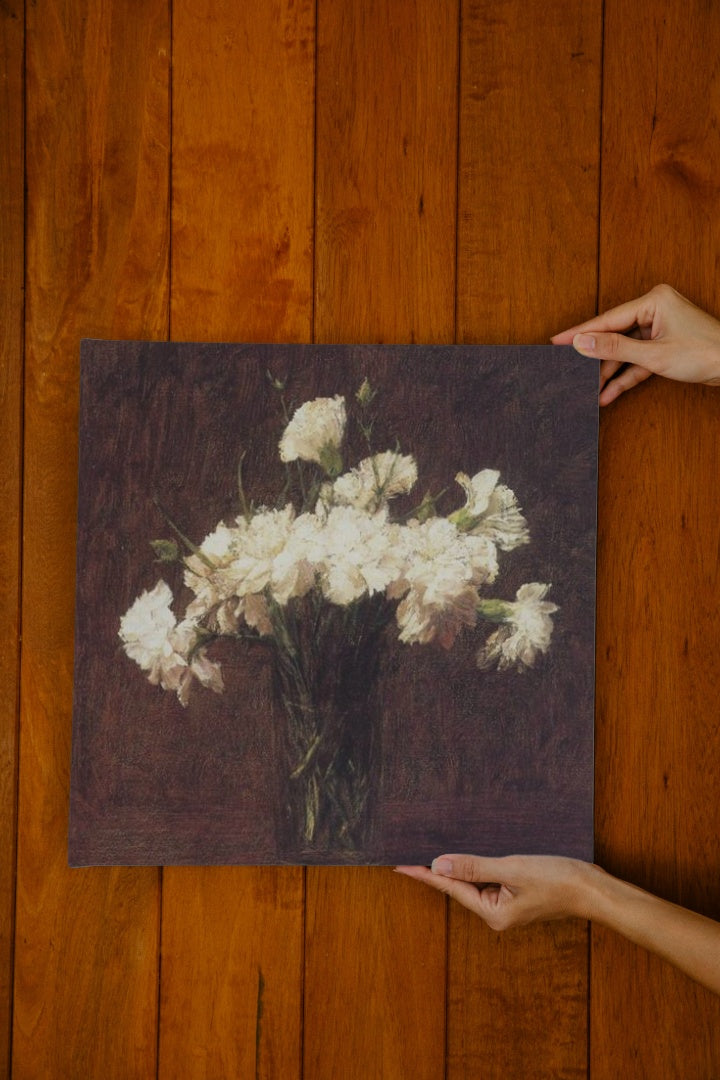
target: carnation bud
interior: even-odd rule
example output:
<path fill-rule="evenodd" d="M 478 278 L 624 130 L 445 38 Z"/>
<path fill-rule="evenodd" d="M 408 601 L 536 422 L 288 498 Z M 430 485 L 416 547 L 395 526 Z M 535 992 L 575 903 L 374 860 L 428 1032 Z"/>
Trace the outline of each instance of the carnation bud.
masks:
<path fill-rule="evenodd" d="M 477 612 L 484 618 L 489 621 L 497 623 L 502 623 L 508 621 L 512 615 L 513 609 L 510 603 L 497 599 L 479 599 L 477 603 Z"/>
<path fill-rule="evenodd" d="M 276 391 L 281 392 L 285 390 L 287 383 L 287 379 L 282 380 L 272 375 L 272 373 L 267 369 L 266 375 L 271 385 Z"/>
<path fill-rule="evenodd" d="M 435 504 L 436 500 L 429 492 L 426 492 L 420 505 L 414 514 L 414 516 L 421 524 L 433 517 L 437 517 L 437 513 Z"/>
<path fill-rule="evenodd" d="M 362 408 L 365 408 L 370 405 L 377 393 L 377 391 L 373 389 L 367 377 L 366 376 L 356 393 L 356 399 Z"/>

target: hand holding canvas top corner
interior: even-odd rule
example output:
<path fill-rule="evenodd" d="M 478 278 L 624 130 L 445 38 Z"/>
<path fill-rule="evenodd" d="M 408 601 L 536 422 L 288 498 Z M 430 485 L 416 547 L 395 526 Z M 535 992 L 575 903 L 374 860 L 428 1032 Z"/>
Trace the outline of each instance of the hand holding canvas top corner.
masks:
<path fill-rule="evenodd" d="M 556 345 L 572 344 L 583 355 L 600 359 L 600 406 L 609 404 L 624 392 L 655 374 L 679 381 L 720 386 L 720 322 L 693 304 L 668 285 L 660 284 L 641 297 L 620 305 L 554 336 L 551 340 Z"/>

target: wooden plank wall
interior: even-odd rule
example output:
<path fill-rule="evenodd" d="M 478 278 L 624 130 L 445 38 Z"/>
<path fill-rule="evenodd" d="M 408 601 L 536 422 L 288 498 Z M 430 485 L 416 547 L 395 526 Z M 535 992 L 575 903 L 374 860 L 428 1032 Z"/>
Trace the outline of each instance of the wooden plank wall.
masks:
<path fill-rule="evenodd" d="M 497 935 L 437 895 L 384 869 L 123 868 L 67 870 L 66 843 L 71 714 L 78 346 L 81 336 L 224 340 L 440 342 L 541 341 L 575 321 L 665 279 L 719 315 L 720 215 L 720 10 L 700 0 L 563 1 L 485 0 L 173 0 L 36 0 L 0 6 L 1 110 L 0 231 L 2 370 L 0 376 L 0 549 L 7 586 L 0 593 L 0 821 L 0 1072 L 16 1078 L 285 1078 L 711 1077 L 720 1075 L 720 1001 L 609 932 L 572 921 Z M 604 866 L 672 899 L 720 918 L 718 663 L 720 393 L 649 381 L 602 415 L 598 609 L 597 851 Z"/>

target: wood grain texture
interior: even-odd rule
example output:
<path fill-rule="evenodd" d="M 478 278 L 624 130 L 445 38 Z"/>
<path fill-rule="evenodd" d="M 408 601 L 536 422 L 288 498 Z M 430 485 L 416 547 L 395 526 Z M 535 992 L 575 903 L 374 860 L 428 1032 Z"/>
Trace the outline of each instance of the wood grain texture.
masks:
<path fill-rule="evenodd" d="M 510 343 L 516 341 L 546 341 L 549 335 L 584 318 L 594 305 L 597 233 L 602 19 L 600 0 L 585 4 L 575 0 L 552 4 L 509 0 L 490 6 L 482 0 L 464 0 L 461 49 L 457 326 L 458 342 Z"/>
<path fill-rule="evenodd" d="M 22 405 L 24 296 L 24 134 L 23 111 L 24 81 L 24 3 L 8 3 L 0 12 L 0 144 L 0 508 L 0 563 L 3 568 L 3 587 L 0 591 L 0 631 L 3 643 L 0 658 L 0 821 L 4 824 L 0 833 L 0 1075 L 6 1068 L 9 1074 L 15 884 L 17 777 L 17 724 L 20 638 L 19 634 L 22 441 L 21 423 Z"/>
<path fill-rule="evenodd" d="M 390 5 L 380 1 L 345 6 L 321 0 L 318 10 L 315 293 L 315 337 L 317 341 L 380 342 L 451 342 L 454 330 L 454 305 L 457 45 L 458 13 L 455 5 L 416 0 Z M 445 972 L 445 903 L 385 869 L 308 869 L 304 1036 L 305 1075 L 315 1077 L 440 1077 L 444 1075 Z"/>
<path fill-rule="evenodd" d="M 720 918 L 720 859 L 717 842 L 720 802 L 718 718 L 720 675 L 716 649 L 720 535 L 716 478 L 720 469 L 720 400 L 711 390 L 649 381 L 608 410 L 602 423 L 600 511 L 598 620 L 597 833 L 598 859 L 610 870 L 669 899 Z M 651 3 L 632 11 L 612 0 L 606 5 L 601 276 L 600 309 L 666 280 L 717 315 L 720 178 L 720 137 L 717 120 L 720 103 L 720 12 L 704 3 Z M 705 1077 L 720 1075 L 720 1000 L 653 958 L 599 927 L 592 933 L 591 1070 L 597 1079 L 619 1075 Z"/>
<path fill-rule="evenodd" d="M 416 1077 L 431 1080 L 444 1077 L 445 1039 L 445 938 L 446 904 L 442 897 L 411 883 L 408 889 L 389 868 L 309 868 L 307 893 L 304 1076 L 316 1080 Z"/>
<path fill-rule="evenodd" d="M 719 665 L 717 657 L 720 527 L 716 478 L 720 470 L 720 398 L 712 391 L 651 380 L 610 408 L 601 425 L 601 460 L 598 617 L 597 832 L 598 859 L 614 872 L 676 902 L 720 918 L 720 856 L 717 843 L 720 814 Z M 601 277 L 600 310 L 665 280 L 717 315 L 720 182 L 720 63 L 720 12 L 712 5 L 652 2 L 632 11 L 613 0 L 606 5 L 606 73 L 604 77 Z M 599 927 L 592 932 L 592 1077 L 641 1076 L 711 1077 L 720 1075 L 720 1000 L 661 962 Z"/>
<path fill-rule="evenodd" d="M 300 1075 L 300 1027 L 302 1003 L 302 870 L 267 868 L 173 868 L 165 871 L 164 879 L 160 1075 L 170 1077 L 262 1077 L 271 1080 Z"/>
<path fill-rule="evenodd" d="M 314 87 L 315 11 L 312 0 L 281 0 L 239 6 L 231 0 L 179 1 L 173 8 L 173 179 L 171 328 L 173 339 L 299 341 L 310 340 L 312 331 Z"/>
<path fill-rule="evenodd" d="M 385 870 L 314 870 L 308 876 L 305 942 L 301 871 L 174 870 L 166 879 L 161 1032 L 156 1008 L 159 934 L 158 875 L 154 870 L 67 871 L 65 857 L 72 651 L 77 347 L 80 335 L 165 337 L 168 323 L 169 4 L 40 0 L 27 6 L 27 250 L 24 619 L 13 1077 L 148 1077 L 160 1074 L 299 1076 L 304 1004 L 306 1077 L 443 1076 L 449 1077 L 586 1075 L 586 1005 L 590 988 L 590 1075 L 703 1078 L 720 1075 L 719 1002 L 667 966 L 600 927 L 592 930 L 592 987 L 587 987 L 584 927 L 562 924 L 497 936 L 454 907 L 448 940 L 443 899 Z M 601 14 L 599 1 L 454 3 L 318 0 L 317 179 L 313 184 L 315 3 L 175 2 L 173 336 L 308 341 L 317 340 L 451 341 L 457 300 L 457 338 L 464 343 L 542 339 L 595 310 Z M 602 414 L 598 623 L 597 856 L 609 869 L 710 915 L 720 916 L 718 857 L 717 599 L 718 589 L 718 401 L 714 392 L 649 382 Z M 638 7 L 605 0 L 601 309 L 666 279 L 717 315 L 720 15 L 703 0 L 652 0 Z M 9 119 L 0 159 L 1 326 L 9 362 L 0 373 L 1 432 L 3 506 L 17 506 L 18 360 L 22 339 L 21 124 L 21 0 L 7 0 L 0 15 L 0 115 Z M 12 842 L 6 829 L 0 861 L 0 967 L 12 940 Z M 14 703 L 3 694 L 0 814 L 13 807 Z M 17 517 L 3 514 L 0 555 L 17 566 Z M 3 630 L 17 618 L 17 592 L 1 597 Z M 8 1012 L 0 975 L 0 1071 Z M 5 644 L 0 671 L 12 683 L 15 660 Z"/>
<path fill-rule="evenodd" d="M 494 7 L 468 0 L 463 9 L 461 49 L 458 257 L 458 341 L 547 340 L 552 333 L 593 310 L 595 304 L 600 110 L 601 5 L 572 3 L 557 5 L 505 3 Z M 520 930 L 506 936 L 494 934 L 463 909 L 451 905 L 448 1006 L 448 1076 L 585 1076 L 587 1067 L 586 997 L 587 993 L 587 927 L 577 922 Z"/>
<path fill-rule="evenodd" d="M 204 0 L 200 4 L 183 1 L 173 7 L 173 177 L 171 329 L 174 340 L 306 341 L 312 338 L 312 292 L 315 10 L 309 0 L 239 6 L 229 0 Z M 160 1075 L 168 1077 L 297 1077 L 301 1069 L 302 977 L 304 878 L 301 868 L 230 868 L 219 870 L 165 870 L 163 893 L 163 972 L 161 995 Z"/>
<path fill-rule="evenodd" d="M 318 37 L 315 305 L 315 341 L 449 343 L 454 333 L 455 204 L 457 144 L 457 51 L 458 11 L 456 1 L 439 5 L 420 0 L 343 4 L 320 0 L 318 11 Z"/>
<path fill-rule="evenodd" d="M 155 870 L 67 870 L 67 817 L 72 681 L 76 480 L 77 377 L 79 340 L 82 335 L 163 335 L 167 324 L 168 26 L 165 0 L 137 7 L 124 2 L 99 5 L 41 0 L 27 12 L 27 264 L 23 617 L 17 916 L 13 1061 L 13 1077 L 143 1077 L 155 1075 L 158 923 L 158 876 Z"/>
<path fill-rule="evenodd" d="M 596 793 L 597 859 L 611 871 L 662 896 L 716 918 L 720 917 L 720 860 L 716 844 L 720 798 L 717 706 L 720 678 L 713 642 L 717 637 L 718 553 L 720 538 L 717 499 L 707 483 L 720 467 L 717 437 L 720 403 L 710 391 L 649 382 L 618 404 L 602 425 L 600 515 L 604 524 L 600 537 L 598 611 L 598 699 Z M 689 980 L 606 930 L 592 928 L 592 1077 L 614 1077 L 631 1068 L 640 1075 L 715 1076 L 720 1068 L 720 1001 Z M 633 1001 L 631 1012 L 621 1003 Z"/>

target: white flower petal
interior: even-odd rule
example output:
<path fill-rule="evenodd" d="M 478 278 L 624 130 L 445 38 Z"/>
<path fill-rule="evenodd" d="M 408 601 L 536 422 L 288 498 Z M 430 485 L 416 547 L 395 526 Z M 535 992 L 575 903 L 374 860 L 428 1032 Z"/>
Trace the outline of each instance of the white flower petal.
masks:
<path fill-rule="evenodd" d="M 499 483 L 499 471 L 486 469 L 471 478 L 463 473 L 457 473 L 456 480 L 464 488 L 467 504 L 450 517 L 462 530 L 474 535 L 483 535 L 503 550 L 509 551 L 520 545 L 530 542 L 526 519 L 522 514 L 515 495 L 508 487 Z"/>
<path fill-rule="evenodd" d="M 316 564 L 323 593 L 331 602 L 345 606 L 364 595 L 382 592 L 401 575 L 405 556 L 400 543 L 400 526 L 390 523 L 384 511 L 371 514 L 349 507 L 340 506 L 330 509 L 317 534 Z"/>
<path fill-rule="evenodd" d="M 137 663 L 143 670 L 150 671 L 160 658 L 173 650 L 168 643 L 169 636 L 175 627 L 176 620 L 170 606 L 174 596 L 165 581 L 159 580 L 152 591 L 145 590 L 134 602 L 121 619 L 119 632 L 126 654 Z"/>
<path fill-rule="evenodd" d="M 477 661 L 480 669 L 487 669 L 497 664 L 498 671 L 514 667 L 520 670 L 534 666 L 537 654 L 546 652 L 550 644 L 553 627 L 551 615 L 558 610 L 557 605 L 544 599 L 550 588 L 549 584 L 531 583 L 522 586 L 517 590 L 516 601 L 506 603 L 509 610 L 508 620 L 499 626 L 488 638 L 485 644 L 478 652 Z"/>
<path fill-rule="evenodd" d="M 261 636 L 271 636 L 273 632 L 272 625 L 269 616 L 267 602 L 265 598 L 262 594 L 253 594 L 245 597 L 244 608 L 244 615 L 247 625 L 254 629 L 256 629 Z"/>
<path fill-rule="evenodd" d="M 429 603 L 427 593 L 423 596 L 411 589 L 398 606 L 396 617 L 400 631 L 399 636 L 401 641 L 408 644 L 416 643 L 425 644 L 436 641 L 447 649 L 451 648 L 463 627 L 473 627 L 477 619 L 476 601 L 478 596 L 473 588 L 466 588 L 461 592 L 456 594 L 450 598 L 446 597 L 442 605 Z"/>
<path fill-rule="evenodd" d="M 432 518 L 425 522 L 411 522 L 401 533 L 405 557 L 404 573 L 388 590 L 389 595 L 396 598 L 404 595 L 396 614 L 402 641 L 407 643 L 436 641 L 449 648 L 463 627 L 474 627 L 477 617 L 477 586 L 494 578 L 497 568 L 494 546 L 484 538 L 473 537 L 459 531 L 453 523 L 443 518 Z"/>
<path fill-rule="evenodd" d="M 481 471 L 471 478 L 466 474 L 461 472 L 457 474 L 455 479 L 463 488 L 466 494 L 466 512 L 473 517 L 482 515 L 486 511 L 490 497 L 498 482 L 500 474 L 497 470 L 486 469 Z"/>
<path fill-rule="evenodd" d="M 332 398 L 318 398 L 305 403 L 296 410 L 284 431 L 279 445 L 281 461 L 290 462 L 299 459 L 321 463 L 322 453 L 330 448 L 337 450 L 342 442 L 346 424 L 346 411 L 344 397 L 336 395 Z"/>
<path fill-rule="evenodd" d="M 182 704 L 186 706 L 193 677 L 197 677 L 205 685 L 217 690 L 222 688 L 222 679 L 219 666 L 207 659 L 203 649 L 193 652 L 199 638 L 196 619 L 187 617 L 178 624 L 170 607 L 173 597 L 169 586 L 161 579 L 152 591 L 142 593 L 121 620 L 119 633 L 126 653 L 147 673 L 150 683 L 175 692 Z"/>
<path fill-rule="evenodd" d="M 417 479 L 417 467 L 414 457 L 387 451 L 362 460 L 355 468 L 341 476 L 330 486 L 321 488 L 321 499 L 327 505 L 345 505 L 373 512 L 385 506 L 390 498 L 410 491 Z"/>

